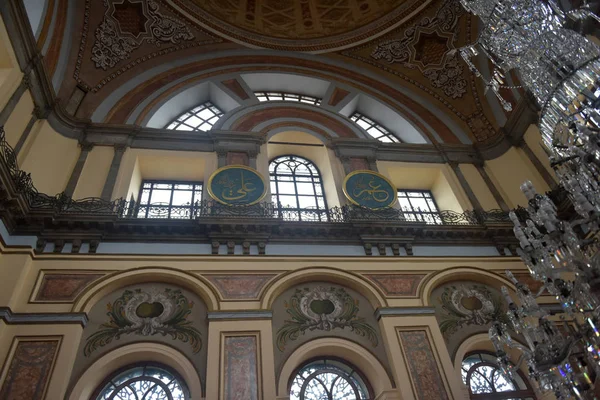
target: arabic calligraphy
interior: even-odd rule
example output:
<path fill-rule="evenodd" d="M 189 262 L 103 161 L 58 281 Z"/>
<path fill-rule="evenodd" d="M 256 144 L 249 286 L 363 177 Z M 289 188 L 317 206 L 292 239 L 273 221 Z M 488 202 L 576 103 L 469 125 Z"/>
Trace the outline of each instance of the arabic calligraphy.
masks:
<path fill-rule="evenodd" d="M 253 170 L 246 167 L 224 167 L 214 173 L 209 184 L 209 192 L 213 198 L 223 203 L 231 205 L 246 205 L 253 204 L 261 200 L 265 193 L 265 186 L 263 181 L 259 174 Z"/>
<path fill-rule="evenodd" d="M 363 183 L 365 178 L 361 177 L 356 185 L 356 187 L 353 192 L 353 196 L 356 198 L 360 198 L 363 200 L 368 200 L 372 199 L 377 202 L 382 203 L 386 202 L 390 197 L 389 193 L 384 190 L 380 190 L 383 184 L 377 184 L 374 177 L 371 178 L 368 184 L 368 187 Z"/>
<path fill-rule="evenodd" d="M 344 185 L 344 192 L 347 198 L 354 204 L 373 209 L 379 209 L 389 207 L 396 202 L 396 190 L 390 182 L 386 178 L 379 174 L 372 171 L 354 171 L 345 178 Z"/>

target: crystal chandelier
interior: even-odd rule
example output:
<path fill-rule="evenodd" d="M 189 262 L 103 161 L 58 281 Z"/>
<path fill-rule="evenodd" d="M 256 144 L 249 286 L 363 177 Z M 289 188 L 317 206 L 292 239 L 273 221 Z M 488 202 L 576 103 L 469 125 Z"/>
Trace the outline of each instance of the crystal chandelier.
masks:
<path fill-rule="evenodd" d="M 512 106 L 501 96 L 501 90 L 517 88 L 506 84 L 506 77 L 510 70 L 518 71 L 523 87 L 530 91 L 541 109 L 539 127 L 553 167 L 575 210 L 576 217 L 566 220 L 559 218 L 557 208 L 548 196 L 537 194 L 529 181 L 520 186 L 529 202 L 525 213 L 511 213 L 515 235 L 519 241 L 518 253 L 534 278 L 543 284 L 539 292 L 534 293 L 507 270 L 507 275 L 515 285 L 518 302 L 514 302 L 506 288 L 502 288 L 508 307 L 507 315 L 510 323 L 495 322 L 490 330 L 490 337 L 497 351 L 499 364 L 508 376 L 523 365 L 542 391 L 551 391 L 559 399 L 600 399 L 600 257 L 597 244 L 600 233 L 600 48 L 579 33 L 566 27 L 567 23 L 590 17 L 600 21 L 591 11 L 587 3 L 565 12 L 554 0 L 460 0 L 465 9 L 482 18 L 483 28 L 476 42 L 459 50 L 471 70 L 484 80 L 487 89 L 492 90 L 504 108 L 510 112 Z M 561 317 L 550 315 L 536 300 L 544 290 L 556 297 L 562 307 Z M 495 66 L 487 78 L 477 67 L 474 57 L 484 54 Z M 522 353 L 516 365 L 510 364 L 509 355 L 512 350 Z"/>

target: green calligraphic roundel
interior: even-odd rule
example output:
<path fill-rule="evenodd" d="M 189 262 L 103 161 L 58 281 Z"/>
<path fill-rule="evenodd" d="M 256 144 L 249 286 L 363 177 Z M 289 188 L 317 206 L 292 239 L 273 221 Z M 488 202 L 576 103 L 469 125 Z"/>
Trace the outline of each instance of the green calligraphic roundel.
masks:
<path fill-rule="evenodd" d="M 266 184 L 262 176 L 254 169 L 241 165 L 231 165 L 219 169 L 212 174 L 208 182 L 208 191 L 211 197 L 222 204 L 231 205 L 249 205 L 254 204 L 263 199 L 266 194 Z"/>
<path fill-rule="evenodd" d="M 357 205 L 371 209 L 381 209 L 391 207 L 397 200 L 397 190 L 391 182 L 384 176 L 375 172 L 366 170 L 357 170 L 347 175 L 344 181 L 343 187 L 343 191 L 345 195 L 351 203 Z"/>

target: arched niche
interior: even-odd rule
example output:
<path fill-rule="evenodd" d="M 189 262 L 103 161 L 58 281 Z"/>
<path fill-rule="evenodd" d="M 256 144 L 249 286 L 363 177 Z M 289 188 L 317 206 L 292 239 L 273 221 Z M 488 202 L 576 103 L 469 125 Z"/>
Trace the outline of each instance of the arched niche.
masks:
<path fill-rule="evenodd" d="M 270 282 L 264 290 L 261 299 L 261 309 L 270 309 L 276 297 L 291 287 L 303 283 L 317 281 L 332 283 L 347 287 L 357 292 L 366 298 L 374 309 L 388 306 L 387 301 L 383 293 L 369 281 L 357 274 L 331 267 L 316 266 L 296 270 L 285 273 Z"/>
<path fill-rule="evenodd" d="M 487 333 L 493 322 L 498 320 L 508 323 L 508 319 L 506 315 L 507 305 L 500 290 L 501 286 L 509 286 L 507 282 L 502 276 L 478 269 L 463 267 L 457 267 L 434 275 L 426 285 L 423 298 L 427 305 L 434 308 L 437 321 L 451 359 L 455 361 L 459 357 L 457 353 L 460 346 L 469 337 Z"/>
<path fill-rule="evenodd" d="M 150 342 L 140 342 L 127 345 L 114 350 L 105 354 L 77 376 L 75 378 L 71 391 L 66 399 L 73 400 L 89 399 L 93 392 L 104 379 L 118 369 L 131 364 L 142 362 L 157 362 L 171 367 L 183 378 L 193 399 L 202 397 L 203 393 L 201 380 L 190 359 L 174 348 L 166 345 Z"/>
<path fill-rule="evenodd" d="M 342 280 L 323 279 L 322 274 L 320 279 L 315 276 L 310 279 L 298 279 L 295 284 L 289 285 L 277 295 L 271 305 L 274 360 L 277 380 L 284 363 L 298 348 L 317 339 L 330 338 L 338 338 L 355 344 L 368 352 L 389 371 L 389 364 L 378 321 L 375 317 L 375 307 L 362 293 L 346 285 L 337 283 Z"/>
<path fill-rule="evenodd" d="M 179 354 L 192 363 L 191 371 L 198 375 L 201 381 L 205 382 L 208 336 L 207 307 L 203 299 L 196 293 L 186 287 L 169 282 L 158 280 L 158 275 L 154 275 L 154 280 L 142 279 L 138 280 L 134 279 L 125 286 L 120 285 L 104 295 L 90 307 L 85 309 L 88 317 L 88 322 L 85 327 L 76 354 L 73 368 L 74 374 L 71 378 L 70 387 L 75 387 L 80 380 L 75 374 L 79 371 L 87 371 L 99 362 L 107 362 L 106 356 L 110 354 L 119 355 L 120 349 L 143 343 L 148 347 L 156 346 L 165 349 L 171 349 L 169 354 Z M 134 361 L 132 356 L 122 362 L 149 361 L 164 362 L 160 359 L 145 359 L 146 355 L 142 351 Z M 202 392 L 196 391 L 198 397 Z M 178 372 L 182 371 L 173 366 Z"/>
<path fill-rule="evenodd" d="M 162 282 L 176 285 L 189 290 L 200 297 L 206 305 L 208 311 L 215 311 L 219 309 L 219 304 L 218 297 L 211 285 L 206 282 L 202 277 L 192 274 L 188 272 L 166 267 L 140 267 L 108 275 L 96 281 L 78 296 L 74 302 L 71 312 L 88 312 L 101 298 L 107 294 L 125 286 L 138 283 L 155 282 Z"/>
<path fill-rule="evenodd" d="M 421 285 L 420 294 L 424 306 L 431 306 L 431 292 L 437 287 L 445 283 L 450 281 L 467 280 L 471 280 L 486 284 L 498 289 L 502 286 L 507 286 L 511 291 L 515 290 L 514 284 L 508 280 L 502 271 L 495 272 L 474 267 L 466 266 L 457 266 L 442 270 L 429 276 L 424 284 Z"/>
<path fill-rule="evenodd" d="M 336 357 L 352 364 L 360 369 L 373 389 L 375 397 L 387 391 L 393 390 L 394 386 L 393 382 L 385 367 L 382 364 L 372 353 L 353 341 L 340 338 L 330 337 L 326 338 L 321 338 L 310 341 L 297 348 L 285 361 L 282 365 L 279 376 L 277 380 L 277 395 L 282 398 L 289 396 L 290 380 L 294 378 L 293 374 L 296 372 L 299 367 L 307 361 L 319 357 Z"/>

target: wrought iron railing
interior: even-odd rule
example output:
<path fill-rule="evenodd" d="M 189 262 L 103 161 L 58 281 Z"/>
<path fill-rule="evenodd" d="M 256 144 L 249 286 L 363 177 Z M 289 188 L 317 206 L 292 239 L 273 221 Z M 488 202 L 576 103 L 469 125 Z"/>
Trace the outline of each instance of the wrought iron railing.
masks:
<path fill-rule="evenodd" d="M 108 201 L 98 198 L 87 198 L 75 200 L 63 193 L 52 196 L 39 192 L 32 183 L 31 175 L 19 169 L 14 150 L 6 141 L 4 129 L 0 127 L 0 160 L 5 166 L 10 175 L 14 190 L 25 198 L 31 212 L 51 212 L 55 215 L 65 215 L 108 216 L 120 219 L 143 219 L 147 220 L 158 219 L 184 220 L 221 219 L 248 219 L 270 221 L 342 223 L 394 223 L 444 225 L 479 225 L 503 223 L 509 223 L 508 214 L 501 210 L 492 210 L 483 212 L 467 211 L 460 213 L 448 210 L 439 212 L 439 217 L 428 222 L 417 219 L 411 214 L 398 209 L 373 210 L 351 205 L 331 208 L 327 210 L 315 209 L 291 210 L 272 203 L 260 203 L 249 206 L 227 206 L 211 200 L 199 201 L 193 204 L 178 206 L 166 206 L 162 204 L 141 204 L 123 199 Z"/>

